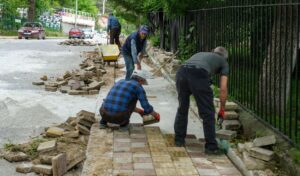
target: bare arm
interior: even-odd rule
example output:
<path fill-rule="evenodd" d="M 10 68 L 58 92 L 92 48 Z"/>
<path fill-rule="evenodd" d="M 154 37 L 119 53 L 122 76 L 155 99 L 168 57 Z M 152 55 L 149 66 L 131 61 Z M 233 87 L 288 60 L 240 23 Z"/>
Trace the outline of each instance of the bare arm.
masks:
<path fill-rule="evenodd" d="M 221 75 L 220 84 L 220 97 L 221 109 L 225 109 L 225 106 L 227 98 L 228 91 L 227 88 L 228 77 L 223 75 L 222 77 Z"/>

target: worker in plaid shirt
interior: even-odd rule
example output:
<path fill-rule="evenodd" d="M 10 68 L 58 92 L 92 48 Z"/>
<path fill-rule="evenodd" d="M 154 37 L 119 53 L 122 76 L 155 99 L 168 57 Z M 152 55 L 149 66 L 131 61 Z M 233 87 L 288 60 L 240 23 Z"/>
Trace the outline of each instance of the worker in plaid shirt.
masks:
<path fill-rule="evenodd" d="M 118 124 L 125 129 L 128 127 L 130 117 L 132 112 L 136 112 L 142 115 L 152 114 L 155 118 L 159 119 L 160 115 L 154 111 L 152 107 L 147 100 L 145 91 L 142 85 L 147 85 L 146 75 L 144 71 L 138 70 L 132 73 L 131 80 L 121 80 L 116 83 L 109 92 L 100 109 L 100 114 L 102 118 L 100 122 L 100 128 L 107 128 L 107 122 L 111 123 Z M 138 99 L 143 109 L 137 108 L 136 106 Z"/>

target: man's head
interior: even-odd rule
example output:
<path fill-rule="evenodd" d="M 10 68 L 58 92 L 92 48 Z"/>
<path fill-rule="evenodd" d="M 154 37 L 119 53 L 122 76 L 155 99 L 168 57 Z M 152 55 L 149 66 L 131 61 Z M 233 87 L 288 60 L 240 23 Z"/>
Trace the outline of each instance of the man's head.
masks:
<path fill-rule="evenodd" d="M 147 36 L 149 32 L 149 30 L 148 26 L 144 25 L 142 25 L 139 29 L 138 31 L 141 39 L 145 39 Z"/>
<path fill-rule="evenodd" d="M 216 47 L 213 51 L 215 53 L 225 58 L 226 60 L 228 57 L 228 52 L 224 47 L 220 46 Z"/>
<path fill-rule="evenodd" d="M 145 71 L 141 70 L 137 70 L 133 72 L 131 76 L 131 79 L 133 79 L 140 83 L 142 85 L 148 85 L 147 78 Z"/>

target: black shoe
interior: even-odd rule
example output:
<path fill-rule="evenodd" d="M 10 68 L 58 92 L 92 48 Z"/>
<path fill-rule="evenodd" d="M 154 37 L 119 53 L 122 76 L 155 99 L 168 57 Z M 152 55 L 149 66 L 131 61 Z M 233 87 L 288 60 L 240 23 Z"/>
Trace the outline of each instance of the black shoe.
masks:
<path fill-rule="evenodd" d="M 205 150 L 205 154 L 212 155 L 221 155 L 225 154 L 224 150 L 218 148 L 214 150 L 206 149 Z"/>
<path fill-rule="evenodd" d="M 175 141 L 176 148 L 177 147 L 184 147 L 185 146 L 185 142 Z"/>

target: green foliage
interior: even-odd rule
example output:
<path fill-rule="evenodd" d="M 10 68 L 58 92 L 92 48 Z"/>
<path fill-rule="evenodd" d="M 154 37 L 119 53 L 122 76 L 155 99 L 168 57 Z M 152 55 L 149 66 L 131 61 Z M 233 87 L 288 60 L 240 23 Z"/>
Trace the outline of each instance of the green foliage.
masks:
<path fill-rule="evenodd" d="M 191 23 L 187 34 L 185 37 L 182 33 L 180 36 L 178 49 L 179 53 L 178 54 L 178 58 L 181 62 L 182 63 L 186 60 L 190 58 L 196 51 L 196 47 L 195 40 L 191 38 L 192 33 L 194 32 L 195 28 L 193 23 Z"/>
<path fill-rule="evenodd" d="M 46 28 L 45 30 L 46 34 L 46 37 L 66 37 L 67 35 L 60 31 L 57 31 Z"/>
<path fill-rule="evenodd" d="M 17 152 L 21 151 L 21 149 L 20 145 L 16 144 L 13 144 L 9 139 L 8 143 L 6 143 L 4 144 L 4 148 L 6 151 Z"/>
<path fill-rule="evenodd" d="M 289 152 L 290 156 L 292 157 L 296 164 L 297 163 L 299 166 L 300 164 L 300 150 L 295 148 L 292 148 Z"/>
<path fill-rule="evenodd" d="M 153 35 L 151 36 L 150 36 L 149 40 L 151 41 L 152 45 L 156 47 L 160 45 L 160 36 L 158 35 Z"/>
<path fill-rule="evenodd" d="M 36 138 L 38 139 L 34 139 L 30 144 L 28 148 L 26 148 L 25 152 L 32 158 L 36 158 L 38 155 L 37 149 L 40 143 L 46 142 L 48 140 L 41 138 Z"/>

